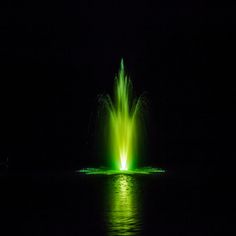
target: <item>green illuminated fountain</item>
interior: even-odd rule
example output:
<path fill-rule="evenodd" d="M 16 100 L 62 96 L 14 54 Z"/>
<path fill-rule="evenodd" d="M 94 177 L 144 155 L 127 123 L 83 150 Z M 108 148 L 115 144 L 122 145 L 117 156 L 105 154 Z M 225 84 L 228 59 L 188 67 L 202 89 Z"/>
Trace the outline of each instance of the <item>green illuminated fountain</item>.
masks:
<path fill-rule="evenodd" d="M 108 95 L 102 97 L 102 102 L 108 115 L 108 122 L 104 122 L 108 124 L 107 135 L 107 151 L 112 164 L 112 169 L 98 168 L 87 168 L 79 171 L 80 173 L 93 174 L 118 174 L 122 173 L 131 174 L 147 174 L 161 172 L 165 171 L 161 169 L 147 167 L 143 168 L 135 168 L 134 164 L 136 159 L 138 155 L 138 148 L 141 143 L 140 140 L 140 118 L 142 114 L 142 107 L 143 101 L 142 97 L 135 99 L 132 95 L 132 82 L 125 73 L 124 64 L 122 59 L 121 62 L 120 69 L 118 74 L 115 78 L 115 83 L 114 100 Z"/>
<path fill-rule="evenodd" d="M 125 74 L 123 60 L 121 62 L 121 67 L 118 75 L 115 79 L 115 90 L 114 103 L 108 94 L 104 100 L 109 116 L 109 139 L 110 155 L 113 157 L 115 169 L 126 171 L 131 168 L 132 163 L 132 159 L 135 155 L 137 150 L 138 134 L 138 120 L 140 112 L 142 105 L 142 99 L 140 98 L 132 100 L 132 84 L 130 79 Z"/>

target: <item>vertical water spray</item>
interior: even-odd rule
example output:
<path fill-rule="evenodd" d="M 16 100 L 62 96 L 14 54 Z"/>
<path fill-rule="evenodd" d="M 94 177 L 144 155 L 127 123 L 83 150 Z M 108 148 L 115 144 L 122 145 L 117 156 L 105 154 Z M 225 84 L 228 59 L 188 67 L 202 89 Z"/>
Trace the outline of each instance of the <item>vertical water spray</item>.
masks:
<path fill-rule="evenodd" d="M 112 97 L 109 95 L 101 96 L 99 100 L 103 108 L 105 108 L 105 112 L 106 115 L 102 116 L 102 120 L 101 122 L 105 132 L 105 138 L 106 154 L 108 163 L 111 163 L 112 168 L 86 168 L 78 171 L 78 172 L 88 174 L 103 174 L 110 175 L 123 173 L 128 174 L 148 174 L 161 173 L 166 172 L 159 168 L 146 167 L 138 168 L 135 167 L 140 151 L 141 146 L 143 143 L 142 127 L 143 123 L 141 119 L 142 115 L 143 100 L 142 96 L 135 98 L 133 95 L 132 83 L 131 81 L 125 72 L 124 63 L 122 59 L 121 61 L 120 68 L 118 73 L 115 77 L 114 96 Z"/>
<path fill-rule="evenodd" d="M 132 82 L 128 77 L 125 72 L 123 60 L 122 59 L 119 72 L 115 79 L 114 100 L 108 94 L 104 99 L 104 103 L 106 108 L 108 112 L 109 135 L 109 140 L 110 154 L 115 161 L 115 168 L 121 170 L 127 170 L 131 167 L 133 159 L 137 152 L 138 132 L 138 119 L 140 115 L 142 101 L 141 97 L 134 99 L 132 95 Z"/>

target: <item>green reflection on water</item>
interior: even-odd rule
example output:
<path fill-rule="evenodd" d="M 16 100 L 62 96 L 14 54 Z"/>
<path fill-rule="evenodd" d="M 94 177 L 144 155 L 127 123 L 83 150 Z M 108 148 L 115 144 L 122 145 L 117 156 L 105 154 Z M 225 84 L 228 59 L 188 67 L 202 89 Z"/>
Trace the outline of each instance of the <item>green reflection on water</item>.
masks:
<path fill-rule="evenodd" d="M 134 176 L 126 175 L 115 175 L 109 178 L 108 187 L 108 193 L 105 205 L 106 205 L 106 221 L 108 229 L 108 235 L 139 235 L 141 229 L 141 225 L 139 201 L 138 202 L 139 196 L 139 190 L 137 181 Z"/>

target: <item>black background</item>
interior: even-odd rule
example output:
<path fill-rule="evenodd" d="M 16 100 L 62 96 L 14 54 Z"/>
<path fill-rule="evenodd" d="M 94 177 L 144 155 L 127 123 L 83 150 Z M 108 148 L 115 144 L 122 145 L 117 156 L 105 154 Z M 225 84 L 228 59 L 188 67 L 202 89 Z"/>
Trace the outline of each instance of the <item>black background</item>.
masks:
<path fill-rule="evenodd" d="M 8 158 L 8 174 L 46 173 L 100 166 L 103 162 L 98 144 L 97 123 L 98 94 L 112 93 L 114 77 L 118 70 L 121 58 L 124 58 L 125 66 L 133 82 L 136 94 L 146 93 L 148 103 L 146 153 L 145 160 L 140 160 L 140 165 L 161 166 L 168 170 L 168 175 L 175 180 L 184 179 L 192 188 L 191 192 L 182 188 L 179 195 L 169 208 L 176 210 L 172 220 L 179 218 L 177 212 L 181 211 L 179 203 L 185 204 L 184 195 L 187 199 L 185 215 L 192 216 L 191 209 L 196 211 L 192 223 L 203 214 L 199 209 L 204 210 L 210 202 L 212 206 L 208 211 L 204 225 L 196 231 L 202 235 L 209 223 L 215 226 L 221 221 L 211 209 L 223 210 L 225 214 L 217 212 L 220 216 L 230 215 L 228 209 L 233 209 L 225 187 L 232 176 L 234 167 L 233 162 L 235 155 L 235 122 L 236 118 L 235 93 L 235 7 L 200 0 L 192 1 L 159 0 L 161 1 L 106 1 L 64 1 L 51 2 L 47 1 L 9 2 L 2 6 L 0 15 L 1 27 L 1 42 L 0 47 L 1 57 L 0 100 L 1 108 L 0 139 L 0 157 L 3 162 Z M 11 188 L 12 192 L 7 195 L 4 202 L 11 205 L 12 215 L 16 213 L 15 206 L 21 213 L 27 205 L 27 214 L 19 224 L 28 220 L 28 213 L 41 207 L 32 203 L 29 207 L 26 199 L 29 194 L 35 195 L 33 199 L 37 202 L 38 187 L 31 193 L 28 187 Z M 44 199 L 41 204 L 54 201 L 60 188 L 42 187 Z M 168 192 L 163 184 L 162 200 L 178 191 L 178 184 Z M 197 226 L 193 223 L 186 227 L 186 232 L 193 232 Z M 14 206 L 15 196 L 21 189 L 24 193 Z M 30 176 L 19 180 L 28 183 Z M 169 227 L 166 220 L 162 233 Z M 70 190 L 79 198 L 80 194 L 74 190 Z M 44 197 L 50 193 L 51 198 Z M 36 216 L 36 222 L 41 222 Z M 192 195 L 192 200 L 187 196 Z M 204 187 L 198 187 L 205 183 Z"/>
<path fill-rule="evenodd" d="M 95 155 L 99 150 L 95 143 L 97 103 L 98 94 L 113 93 L 113 79 L 118 70 L 121 58 L 124 58 L 126 68 L 133 82 L 136 94 L 145 92 L 149 103 L 147 153 L 147 163 L 165 166 L 169 168 L 173 166 L 207 166 L 211 172 L 223 165 L 227 166 L 235 154 L 233 137 L 235 132 L 235 87 L 233 82 L 235 78 L 235 49 L 234 44 L 235 22 L 234 7 L 203 1 L 137 1 L 133 3 L 124 1 L 112 2 L 88 1 L 34 2 L 8 3 L 2 8 L 1 19 L 1 40 L 1 107 L 1 153 L 2 159 L 9 157 L 9 168 L 22 171 L 41 170 L 62 170 L 66 168 L 76 168 L 101 162 Z"/>

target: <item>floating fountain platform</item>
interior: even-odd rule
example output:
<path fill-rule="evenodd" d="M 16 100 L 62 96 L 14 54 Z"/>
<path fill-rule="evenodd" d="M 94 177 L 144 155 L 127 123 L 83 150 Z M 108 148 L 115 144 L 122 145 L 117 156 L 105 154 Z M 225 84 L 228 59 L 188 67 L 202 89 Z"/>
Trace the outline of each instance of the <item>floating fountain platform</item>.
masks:
<path fill-rule="evenodd" d="M 142 167 L 144 168 L 140 168 L 131 170 L 114 170 L 103 168 L 87 168 L 76 171 L 76 173 L 79 173 L 89 175 L 119 175 L 123 174 L 128 175 L 145 175 L 156 174 L 165 173 L 166 171 L 162 169 L 158 168 L 146 167 Z"/>

